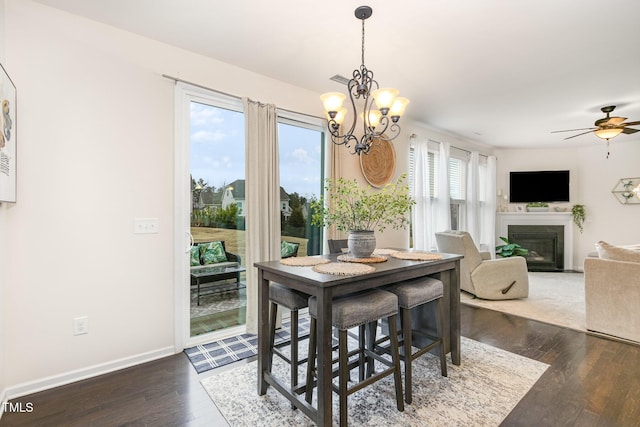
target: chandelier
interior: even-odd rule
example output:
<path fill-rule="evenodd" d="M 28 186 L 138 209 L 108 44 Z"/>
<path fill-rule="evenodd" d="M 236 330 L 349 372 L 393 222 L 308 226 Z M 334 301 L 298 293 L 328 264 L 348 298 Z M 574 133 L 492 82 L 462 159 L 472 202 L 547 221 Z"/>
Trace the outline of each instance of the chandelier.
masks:
<path fill-rule="evenodd" d="M 351 78 L 347 84 L 349 97 L 352 105 L 353 115 L 351 126 L 346 133 L 340 135 L 340 128 L 347 114 L 347 109 L 342 107 L 347 95 L 337 92 L 329 92 L 320 96 L 327 114 L 328 128 L 332 142 L 338 145 L 344 145 L 349 149 L 353 148 L 352 154 L 368 153 L 376 139 L 390 141 L 396 138 L 400 133 L 398 122 L 409 102 L 408 98 L 398 97 L 399 91 L 393 88 L 379 88 L 377 81 L 373 79 L 373 72 L 366 68 L 364 61 L 365 41 L 365 21 L 373 14 L 370 6 L 360 6 L 355 11 L 355 16 L 362 21 L 362 35 L 361 64 L 359 68 L 354 70 Z M 359 117 L 363 127 L 362 135 L 358 138 L 354 133 Z M 357 116 L 356 99 L 362 106 L 362 112 Z"/>

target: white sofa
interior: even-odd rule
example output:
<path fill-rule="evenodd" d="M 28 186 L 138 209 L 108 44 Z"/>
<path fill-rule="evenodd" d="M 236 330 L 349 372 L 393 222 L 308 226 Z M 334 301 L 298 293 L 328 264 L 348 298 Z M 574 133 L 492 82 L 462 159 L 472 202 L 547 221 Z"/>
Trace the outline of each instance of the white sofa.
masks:
<path fill-rule="evenodd" d="M 611 245 L 602 241 L 596 244 L 598 257 L 587 257 L 584 262 L 586 325 L 588 330 L 597 332 L 633 341 L 640 342 L 640 245 L 623 247 Z"/>

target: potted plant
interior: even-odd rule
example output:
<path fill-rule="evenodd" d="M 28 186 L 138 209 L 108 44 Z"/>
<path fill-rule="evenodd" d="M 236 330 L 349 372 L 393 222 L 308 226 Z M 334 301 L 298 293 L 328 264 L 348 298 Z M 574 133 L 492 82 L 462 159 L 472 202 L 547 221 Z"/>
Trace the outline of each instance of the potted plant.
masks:
<path fill-rule="evenodd" d="M 581 204 L 577 204 L 573 206 L 571 211 L 573 216 L 573 220 L 574 222 L 578 227 L 581 233 L 583 232 L 583 227 L 586 216 L 585 206 Z"/>
<path fill-rule="evenodd" d="M 335 225 L 336 229 L 349 233 L 348 244 L 352 257 L 369 257 L 375 248 L 375 230 L 382 232 L 388 227 L 395 229 L 405 228 L 408 223 L 406 215 L 415 202 L 409 192 L 409 187 L 405 184 L 406 174 L 402 174 L 396 183 L 388 184 L 378 191 L 374 190 L 370 187 L 363 187 L 355 180 L 349 180 L 342 178 L 335 180 L 325 179 L 325 195 L 319 199 L 312 199 L 310 206 L 312 210 L 312 224 L 319 226 L 330 226 Z"/>
<path fill-rule="evenodd" d="M 543 212 L 548 211 L 548 203 L 542 202 L 531 202 L 526 205 L 527 211 L 532 212 Z"/>
<path fill-rule="evenodd" d="M 500 237 L 500 239 L 506 244 L 502 245 L 496 246 L 495 251 L 496 249 L 496 255 L 503 257 L 522 256 L 526 255 L 529 253 L 528 249 L 523 248 L 519 244 L 515 243 L 511 243 L 506 237 Z"/>

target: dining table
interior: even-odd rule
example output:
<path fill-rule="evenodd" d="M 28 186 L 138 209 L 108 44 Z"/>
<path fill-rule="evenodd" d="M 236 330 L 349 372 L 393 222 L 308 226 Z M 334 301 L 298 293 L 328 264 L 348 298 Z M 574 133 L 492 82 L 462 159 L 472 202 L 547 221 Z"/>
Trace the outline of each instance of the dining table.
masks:
<path fill-rule="evenodd" d="M 460 265 L 461 255 L 441 253 L 440 259 L 430 260 L 408 260 L 388 256 L 386 261 L 370 264 L 374 270 L 365 274 L 345 275 L 328 274 L 315 271 L 311 266 L 284 265 L 280 260 L 260 262 L 254 264 L 258 271 L 258 330 L 257 391 L 259 395 L 264 395 L 270 385 L 286 397 L 292 404 L 306 414 L 319 426 L 332 426 L 332 381 L 333 377 L 332 362 L 332 300 L 336 297 L 383 286 L 411 279 L 428 276 L 439 278 L 444 284 L 443 309 L 445 314 L 442 329 L 445 351 L 450 354 L 452 364 L 461 365 L 460 314 Z M 317 404 L 314 406 L 306 402 L 301 392 L 307 385 L 293 389 L 270 372 L 269 353 L 270 349 L 269 308 L 269 282 L 275 282 L 317 298 L 317 358 L 316 362 L 317 382 Z M 414 328 L 432 327 L 433 310 L 427 311 L 427 304 L 414 309 L 413 316 Z M 338 253 L 308 257 L 313 264 L 313 258 L 318 258 L 318 262 L 337 262 Z"/>

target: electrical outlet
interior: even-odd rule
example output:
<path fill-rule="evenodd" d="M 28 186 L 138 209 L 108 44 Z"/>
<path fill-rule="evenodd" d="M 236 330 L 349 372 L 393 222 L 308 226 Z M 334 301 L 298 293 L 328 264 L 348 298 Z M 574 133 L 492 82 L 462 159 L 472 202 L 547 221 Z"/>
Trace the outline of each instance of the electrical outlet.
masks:
<path fill-rule="evenodd" d="M 154 234 L 158 233 L 159 226 L 159 222 L 158 218 L 134 218 L 134 234 Z"/>
<path fill-rule="evenodd" d="M 77 317 L 73 319 L 73 334 L 76 335 L 88 334 L 88 318 L 87 316 L 83 316 L 81 317 Z"/>

